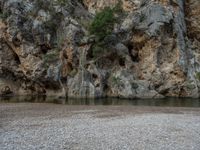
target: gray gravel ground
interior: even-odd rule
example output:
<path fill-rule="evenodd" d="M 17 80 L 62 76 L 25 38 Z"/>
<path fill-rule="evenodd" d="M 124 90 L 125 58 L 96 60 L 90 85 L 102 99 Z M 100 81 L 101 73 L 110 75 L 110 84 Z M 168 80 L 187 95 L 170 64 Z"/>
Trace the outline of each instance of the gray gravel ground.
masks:
<path fill-rule="evenodd" d="M 0 104 L 0 150 L 31 150 L 35 149 L 54 150 L 64 149 L 71 150 L 200 150 L 200 108 L 171 108 L 149 107 L 119 106 L 68 106 L 48 104 Z"/>

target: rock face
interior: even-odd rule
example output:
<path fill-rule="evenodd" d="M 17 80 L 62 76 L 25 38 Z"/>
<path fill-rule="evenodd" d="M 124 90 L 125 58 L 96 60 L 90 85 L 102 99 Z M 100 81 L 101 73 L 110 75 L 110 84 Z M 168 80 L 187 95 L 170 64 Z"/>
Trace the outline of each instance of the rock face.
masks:
<path fill-rule="evenodd" d="M 200 81 L 200 4 L 199 0 L 122 0 L 120 3 L 125 13 L 116 24 L 112 34 L 105 38 L 109 44 L 106 48 L 107 53 L 96 58 L 90 56 L 93 48 L 95 37 L 88 34 L 88 25 L 92 20 L 97 12 L 101 11 L 104 7 L 112 7 L 118 4 L 118 0 L 42 0 L 38 0 L 34 1 L 30 0 L 2 0 L 0 3 L 0 88 L 1 94 L 5 94 L 5 88 L 16 95 L 38 94 L 45 95 L 54 95 L 66 97 L 87 98 L 94 98 L 110 96 L 114 97 L 131 98 L 160 98 L 169 96 L 176 97 L 199 97 Z"/>

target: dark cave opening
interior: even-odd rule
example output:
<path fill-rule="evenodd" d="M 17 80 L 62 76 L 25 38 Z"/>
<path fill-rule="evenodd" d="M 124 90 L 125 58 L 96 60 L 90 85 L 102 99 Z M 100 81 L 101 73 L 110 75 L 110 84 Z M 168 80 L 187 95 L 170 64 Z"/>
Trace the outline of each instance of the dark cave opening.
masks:
<path fill-rule="evenodd" d="M 40 47 L 41 52 L 44 54 L 46 54 L 50 49 L 51 51 L 51 46 L 48 44 L 41 44 Z"/>
<path fill-rule="evenodd" d="M 14 59 L 17 64 L 21 64 L 19 56 L 16 54 L 12 55 L 14 56 Z"/>
<path fill-rule="evenodd" d="M 128 46 L 129 54 L 133 62 L 139 62 L 139 58 L 138 53 L 134 48 L 134 47 L 132 43 L 128 43 L 127 48 Z"/>
<path fill-rule="evenodd" d="M 125 58 L 119 58 L 119 65 L 123 67 L 125 66 Z"/>
<path fill-rule="evenodd" d="M 99 77 L 95 74 L 92 74 L 92 76 L 95 80 L 96 79 Z"/>

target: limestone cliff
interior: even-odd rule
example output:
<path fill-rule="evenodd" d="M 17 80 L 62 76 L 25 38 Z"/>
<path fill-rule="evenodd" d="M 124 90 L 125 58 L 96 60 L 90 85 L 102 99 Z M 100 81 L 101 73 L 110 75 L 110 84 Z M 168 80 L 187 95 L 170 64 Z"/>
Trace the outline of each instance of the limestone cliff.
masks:
<path fill-rule="evenodd" d="M 200 87 L 200 0 L 121 0 L 120 3 L 123 13 L 118 16 L 119 18 L 115 24 L 112 33 L 103 39 L 104 42 L 103 51 L 94 58 L 93 50 L 97 41 L 95 35 L 91 35 L 88 28 L 97 13 L 107 7 L 113 8 L 115 5 L 119 4 L 119 0 L 16 0 L 0 0 L 0 95 L 3 95 L 12 93 L 16 95 L 54 95 L 70 97 L 93 98 L 110 96 L 114 97 L 133 98 L 160 98 L 169 96 L 176 97 L 200 97 L 199 91 Z"/>

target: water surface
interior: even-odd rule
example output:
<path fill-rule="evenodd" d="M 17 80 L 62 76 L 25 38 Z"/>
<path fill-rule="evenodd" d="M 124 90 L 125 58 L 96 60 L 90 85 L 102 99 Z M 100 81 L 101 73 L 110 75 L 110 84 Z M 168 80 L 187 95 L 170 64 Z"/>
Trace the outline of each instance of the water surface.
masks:
<path fill-rule="evenodd" d="M 200 107 L 200 99 L 184 98 L 175 98 L 155 99 L 119 99 L 113 98 L 93 99 L 61 99 L 53 97 L 47 97 L 43 96 L 37 97 L 38 96 L 32 97 L 34 96 L 31 96 L 27 97 L 1 97 L 0 100 L 1 103 L 50 103 L 66 105 L 124 105 L 143 106 L 151 106 L 170 107 Z"/>

